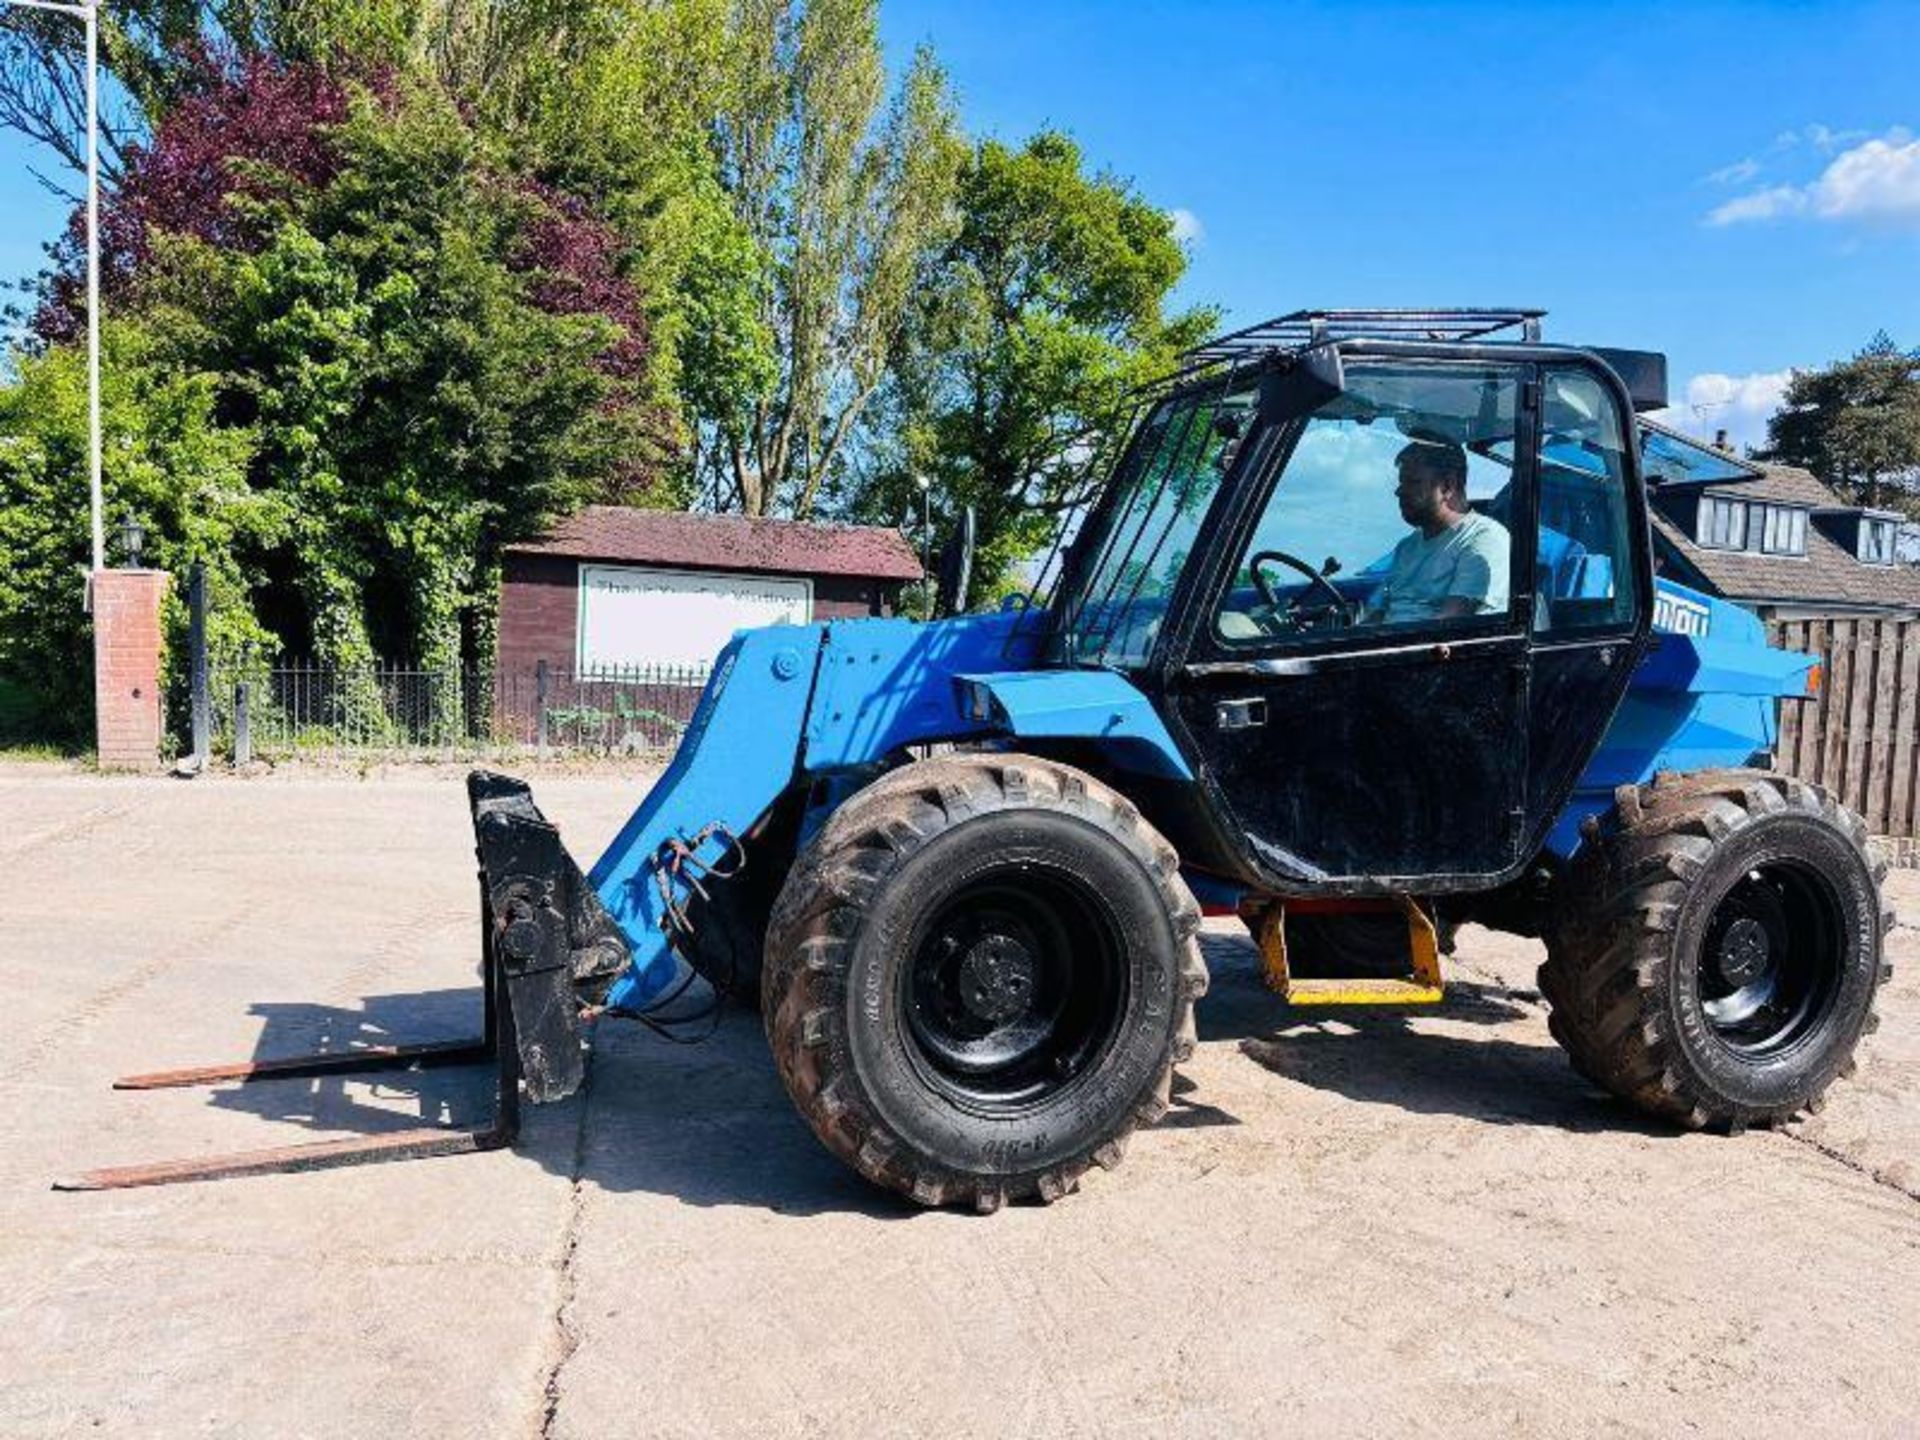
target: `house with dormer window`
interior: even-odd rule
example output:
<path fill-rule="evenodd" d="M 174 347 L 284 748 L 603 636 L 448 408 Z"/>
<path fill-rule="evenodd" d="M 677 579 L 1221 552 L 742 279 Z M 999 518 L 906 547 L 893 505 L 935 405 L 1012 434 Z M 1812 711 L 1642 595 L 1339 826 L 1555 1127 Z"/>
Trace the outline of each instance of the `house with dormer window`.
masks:
<path fill-rule="evenodd" d="M 1806 470 L 1745 459 L 1641 419 L 1643 469 L 1648 479 L 1656 560 L 1661 573 L 1685 585 L 1732 600 L 1771 621 L 1841 617 L 1906 619 L 1920 616 L 1920 569 L 1897 558 L 1902 515 L 1848 504 Z"/>

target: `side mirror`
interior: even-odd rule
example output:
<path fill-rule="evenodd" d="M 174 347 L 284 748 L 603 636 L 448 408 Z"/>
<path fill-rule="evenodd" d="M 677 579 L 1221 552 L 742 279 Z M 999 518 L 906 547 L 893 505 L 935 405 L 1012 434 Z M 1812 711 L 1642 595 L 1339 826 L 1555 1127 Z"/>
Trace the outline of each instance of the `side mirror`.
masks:
<path fill-rule="evenodd" d="M 1288 368 L 1267 376 L 1260 385 L 1259 410 L 1262 420 L 1270 423 L 1290 420 L 1313 412 L 1345 391 L 1344 370 L 1338 346 L 1323 344 L 1300 351 Z"/>
<path fill-rule="evenodd" d="M 1336 556 L 1328 555 L 1324 561 L 1320 573 L 1322 577 L 1330 577 L 1338 573 L 1342 568 L 1340 561 Z"/>
<path fill-rule="evenodd" d="M 937 585 L 937 613 L 944 615 L 958 614 L 966 609 L 976 542 L 976 517 L 974 507 L 968 504 L 961 512 L 953 532 L 943 547 L 939 558 Z"/>

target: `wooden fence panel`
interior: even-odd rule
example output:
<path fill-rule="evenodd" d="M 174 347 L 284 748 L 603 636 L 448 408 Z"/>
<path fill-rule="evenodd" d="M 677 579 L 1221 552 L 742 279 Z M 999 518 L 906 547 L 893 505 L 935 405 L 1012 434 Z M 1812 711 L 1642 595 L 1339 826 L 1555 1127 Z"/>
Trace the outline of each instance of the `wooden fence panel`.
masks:
<path fill-rule="evenodd" d="M 1863 817 L 1874 834 L 1913 839 L 1920 830 L 1920 621 L 1838 620 L 1775 622 L 1770 626 L 1770 641 L 1785 648 L 1822 656 L 1824 682 L 1817 701 L 1783 703 L 1776 757 L 1777 769 L 1822 784 Z"/>
<path fill-rule="evenodd" d="M 1887 835 L 1910 836 L 1915 833 L 1914 787 L 1916 772 L 1916 712 L 1920 710 L 1920 627 L 1910 624 L 1897 625 L 1896 649 L 1898 656 L 1897 691 L 1890 772 L 1890 802 Z"/>
<path fill-rule="evenodd" d="M 1830 659 L 1835 647 L 1835 638 L 1832 627 L 1825 621 L 1816 621 L 1809 628 L 1809 652 L 1824 656 L 1824 678 L 1815 714 L 1818 723 L 1805 777 L 1817 781 L 1823 777 L 1826 750 L 1825 737 L 1837 723 L 1831 718 L 1843 702 L 1832 687 L 1833 667 Z"/>
<path fill-rule="evenodd" d="M 1898 666 L 1898 623 L 1882 620 L 1875 623 L 1874 683 L 1870 698 L 1869 746 L 1862 814 L 1875 834 L 1886 834 L 1890 811 L 1889 781 L 1893 743 Z"/>
<path fill-rule="evenodd" d="M 1871 745 L 1871 719 L 1878 626 L 1880 621 L 1856 621 L 1853 626 L 1851 652 L 1851 684 L 1844 735 L 1844 759 L 1839 788 L 1849 805 L 1864 815 L 1867 798 L 1868 757 Z"/>
<path fill-rule="evenodd" d="M 1794 743 L 1791 749 L 1782 744 L 1775 756 L 1775 770 L 1811 780 L 1824 731 L 1823 716 L 1828 694 L 1828 671 L 1824 661 L 1824 651 L 1816 641 L 1813 622 L 1805 620 L 1787 621 L 1767 621 L 1767 642 L 1779 648 L 1822 657 L 1821 679 L 1815 697 L 1806 701 L 1780 704 L 1779 712 L 1782 738 L 1792 733 Z"/>
<path fill-rule="evenodd" d="M 1821 752 L 1816 772 L 1811 778 L 1838 794 L 1844 795 L 1845 758 L 1848 731 L 1846 721 L 1852 695 L 1854 621 L 1837 619 L 1827 627 L 1827 673 L 1826 702 L 1822 708 L 1823 734 Z"/>
<path fill-rule="evenodd" d="M 1800 751 L 1806 728 L 1803 724 L 1803 713 L 1808 707 L 1798 704 L 1783 704 L 1779 710 L 1776 764 L 1781 770 L 1792 771 L 1797 769 L 1800 759 Z M 1790 649 L 1805 650 L 1804 639 L 1794 633 L 1804 628 L 1793 623 L 1782 623 L 1775 626 L 1771 637 L 1774 643 Z"/>

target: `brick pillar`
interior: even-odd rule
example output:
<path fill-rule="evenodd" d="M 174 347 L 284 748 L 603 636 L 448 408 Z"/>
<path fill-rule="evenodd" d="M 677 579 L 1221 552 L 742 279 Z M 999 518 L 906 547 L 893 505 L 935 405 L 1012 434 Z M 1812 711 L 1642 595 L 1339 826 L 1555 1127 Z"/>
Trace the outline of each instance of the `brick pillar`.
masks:
<path fill-rule="evenodd" d="M 163 726 L 159 677 L 161 646 L 160 609 L 169 576 L 164 571 L 109 569 L 95 572 L 92 577 L 98 762 L 103 769 L 153 769 L 158 765 Z"/>

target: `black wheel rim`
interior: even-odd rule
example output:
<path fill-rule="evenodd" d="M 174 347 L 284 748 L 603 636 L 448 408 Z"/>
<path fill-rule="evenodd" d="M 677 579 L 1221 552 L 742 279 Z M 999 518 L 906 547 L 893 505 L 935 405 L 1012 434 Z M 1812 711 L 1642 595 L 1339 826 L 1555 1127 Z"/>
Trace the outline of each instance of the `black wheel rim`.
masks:
<path fill-rule="evenodd" d="M 910 1052 L 930 1085 L 978 1113 L 1012 1113 L 1044 1103 L 1085 1076 L 1112 1045 L 1124 1007 L 1126 986 L 1121 947 L 1108 908 L 1081 878 L 1030 864 L 1010 864 L 973 876 L 945 899 L 916 937 L 901 997 Z"/>
<path fill-rule="evenodd" d="M 1788 862 L 1768 862 L 1750 870 L 1720 899 L 1708 924 L 1697 971 L 1698 994 L 1710 1033 L 1721 1046 L 1744 1061 L 1770 1060 L 1798 1046 L 1820 1027 L 1834 1007 L 1844 971 L 1844 934 L 1837 902 L 1826 882 L 1810 869 Z"/>

